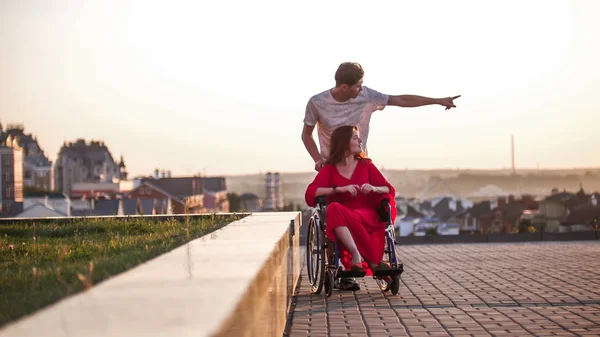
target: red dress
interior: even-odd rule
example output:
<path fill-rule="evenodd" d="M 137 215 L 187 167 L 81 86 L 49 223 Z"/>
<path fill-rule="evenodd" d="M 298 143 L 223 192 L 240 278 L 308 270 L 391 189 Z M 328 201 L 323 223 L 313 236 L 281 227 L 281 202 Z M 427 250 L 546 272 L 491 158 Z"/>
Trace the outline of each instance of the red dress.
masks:
<path fill-rule="evenodd" d="M 381 194 L 372 192 L 366 195 L 359 191 L 356 197 L 347 192 L 334 194 L 327 197 L 327 223 L 326 234 L 329 239 L 337 243 L 342 265 L 348 270 L 352 264 L 352 256 L 341 243 L 337 241 L 334 231 L 336 227 L 347 226 L 363 258 L 377 265 L 383 258 L 385 239 L 385 223 L 381 219 L 376 209 L 380 206 L 383 198 L 388 198 L 392 209 L 392 223 L 396 216 L 395 191 L 393 187 L 369 159 L 363 159 L 358 162 L 354 171 L 349 179 L 342 176 L 334 165 L 328 164 L 321 169 L 313 181 L 307 188 L 305 195 L 305 200 L 309 206 L 316 207 L 315 193 L 317 189 L 321 187 L 345 186 L 354 184 L 360 186 L 366 183 L 376 186 L 385 186 L 389 187 L 389 193 Z M 363 261 L 363 269 L 367 271 L 367 275 L 373 275 L 367 263 Z"/>

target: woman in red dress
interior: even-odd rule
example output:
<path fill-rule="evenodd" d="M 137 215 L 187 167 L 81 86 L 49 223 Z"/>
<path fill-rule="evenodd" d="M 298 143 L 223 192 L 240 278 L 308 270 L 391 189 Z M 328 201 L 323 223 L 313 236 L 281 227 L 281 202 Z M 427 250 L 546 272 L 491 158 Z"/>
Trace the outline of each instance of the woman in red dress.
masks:
<path fill-rule="evenodd" d="M 341 263 L 346 269 L 353 270 L 365 269 L 370 276 L 377 268 L 390 268 L 385 263 L 381 262 L 384 253 L 385 237 L 385 223 L 381 219 L 376 209 L 380 206 L 383 198 L 389 198 L 392 211 L 392 223 L 396 218 L 395 191 L 393 187 L 364 153 L 361 147 L 362 141 L 359 136 L 358 128 L 354 126 L 346 126 L 335 129 L 331 137 L 331 151 L 328 161 L 319 172 L 312 183 L 308 187 L 305 193 L 305 200 L 310 207 L 316 207 L 316 196 L 327 196 L 327 223 L 326 234 L 328 238 L 338 244 Z"/>

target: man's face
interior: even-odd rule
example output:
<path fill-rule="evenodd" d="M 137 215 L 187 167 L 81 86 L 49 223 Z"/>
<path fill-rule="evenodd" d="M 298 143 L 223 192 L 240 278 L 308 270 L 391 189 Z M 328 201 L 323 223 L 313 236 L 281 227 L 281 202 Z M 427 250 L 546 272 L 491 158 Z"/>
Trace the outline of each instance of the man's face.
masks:
<path fill-rule="evenodd" d="M 348 97 L 349 98 L 356 98 L 360 93 L 362 91 L 363 79 L 360 79 L 355 85 L 351 86 L 347 86 L 346 92 Z"/>

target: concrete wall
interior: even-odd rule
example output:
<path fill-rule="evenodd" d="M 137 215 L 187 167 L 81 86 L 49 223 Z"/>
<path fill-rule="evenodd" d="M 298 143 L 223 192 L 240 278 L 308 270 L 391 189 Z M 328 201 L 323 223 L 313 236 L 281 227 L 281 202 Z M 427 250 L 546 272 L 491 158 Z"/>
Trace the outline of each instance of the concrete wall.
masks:
<path fill-rule="evenodd" d="M 234 222 L 217 231 L 195 240 L 103 282 L 86 291 L 64 299 L 53 305 L 4 327 L 0 332 L 0 337 L 13 336 L 158 336 L 282 336 L 284 331 L 293 293 L 298 283 L 302 261 L 299 250 L 301 217 L 299 212 L 280 212 L 276 213 L 256 213 Z"/>

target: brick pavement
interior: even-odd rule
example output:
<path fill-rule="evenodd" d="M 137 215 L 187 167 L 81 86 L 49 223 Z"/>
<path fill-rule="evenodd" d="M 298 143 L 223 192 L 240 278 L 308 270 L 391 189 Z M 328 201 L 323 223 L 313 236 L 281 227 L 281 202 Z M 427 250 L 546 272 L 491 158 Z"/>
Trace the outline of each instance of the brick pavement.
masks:
<path fill-rule="evenodd" d="M 398 248 L 398 254 L 405 267 L 399 294 L 395 296 L 381 292 L 372 278 L 358 279 L 362 290 L 355 292 L 335 290 L 330 298 L 311 294 L 306 279 L 306 270 L 303 270 L 301 285 L 295 299 L 295 307 L 286 336 L 476 336 L 600 336 L 600 242 L 538 242 L 534 243 L 429 245 L 402 246 Z"/>

